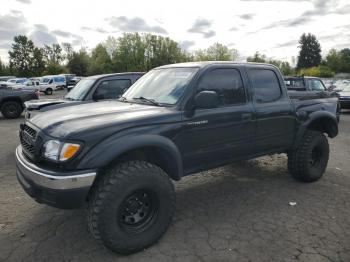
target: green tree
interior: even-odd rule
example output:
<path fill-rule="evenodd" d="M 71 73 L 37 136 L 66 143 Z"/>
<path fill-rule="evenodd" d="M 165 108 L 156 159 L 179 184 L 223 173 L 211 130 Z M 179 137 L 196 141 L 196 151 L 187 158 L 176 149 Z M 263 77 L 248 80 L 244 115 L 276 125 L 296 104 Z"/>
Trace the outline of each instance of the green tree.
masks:
<path fill-rule="evenodd" d="M 45 64 L 43 51 L 41 48 L 35 47 L 34 48 L 33 52 L 32 67 L 32 75 L 35 76 L 41 76 L 43 72 L 45 69 Z"/>
<path fill-rule="evenodd" d="M 341 62 L 340 63 L 340 70 L 338 71 L 343 72 L 350 73 L 350 50 L 349 48 L 345 48 L 340 51 Z"/>
<path fill-rule="evenodd" d="M 51 61 L 55 63 L 60 64 L 62 61 L 64 57 L 63 55 L 61 46 L 58 44 L 52 44 L 51 46 L 47 45 L 44 45 L 43 50 L 43 52 L 45 56 L 46 61 Z"/>
<path fill-rule="evenodd" d="M 197 61 L 233 61 L 237 59 L 238 55 L 238 53 L 236 49 L 230 49 L 226 46 L 219 43 L 216 43 L 206 49 L 200 49 L 194 52 L 194 60 Z"/>
<path fill-rule="evenodd" d="M 62 42 L 63 56 L 63 60 L 69 61 L 72 57 L 74 52 L 72 45 L 69 43 L 65 43 L 67 42 L 63 43 Z"/>
<path fill-rule="evenodd" d="M 59 74 L 64 72 L 64 68 L 61 64 L 64 59 L 64 56 L 62 48 L 59 44 L 52 44 L 51 46 L 49 45 L 45 45 L 42 50 L 43 50 L 44 58 L 46 66 L 45 69 L 44 74 L 51 75 Z"/>
<path fill-rule="evenodd" d="M 113 72 L 112 63 L 111 57 L 109 55 L 106 48 L 103 44 L 98 44 L 92 51 L 90 61 L 89 59 L 88 74 L 91 75 L 109 73 Z"/>
<path fill-rule="evenodd" d="M 289 62 L 273 59 L 269 59 L 263 54 L 258 53 L 260 52 L 256 52 L 252 57 L 248 57 L 247 60 L 247 62 L 253 62 L 262 63 L 266 63 L 271 64 L 279 68 L 279 69 L 283 75 L 291 75 L 293 72 L 293 70 L 289 63 Z"/>
<path fill-rule="evenodd" d="M 150 34 L 146 34 L 143 38 L 145 45 L 145 60 L 146 66 L 145 71 L 155 67 L 163 65 L 187 61 L 187 57 L 184 51 L 182 51 L 178 43 L 167 37 L 158 36 Z"/>
<path fill-rule="evenodd" d="M 11 71 L 20 76 L 33 76 L 35 70 L 33 70 L 34 64 L 34 59 L 33 61 L 35 47 L 33 42 L 24 35 L 19 35 L 14 37 L 14 42 L 11 49 L 8 53 L 9 53 L 9 63 Z"/>
<path fill-rule="evenodd" d="M 286 76 L 288 75 L 292 75 L 294 72 L 294 71 L 290 65 L 289 62 L 285 62 L 285 61 L 283 62 L 278 66 L 282 74 Z"/>
<path fill-rule="evenodd" d="M 247 57 L 247 62 L 265 63 L 266 63 L 266 56 L 264 54 L 260 54 L 258 51 L 251 57 Z"/>
<path fill-rule="evenodd" d="M 298 58 L 297 67 L 297 69 L 313 67 L 320 65 L 322 57 L 321 56 L 321 47 L 315 35 L 309 34 L 311 33 L 306 34 L 304 33 L 300 38 L 299 42 L 300 46 L 299 45 L 300 50 Z"/>
<path fill-rule="evenodd" d="M 109 36 L 103 44 L 104 48 L 105 47 L 108 54 L 111 58 L 112 58 L 118 47 L 118 42 L 116 38 L 112 36 Z"/>
<path fill-rule="evenodd" d="M 89 60 L 90 58 L 87 52 L 84 48 L 83 48 L 78 51 L 80 52 L 72 51 L 67 57 L 68 60 L 67 65 L 68 71 L 79 76 L 87 76 L 88 72 Z"/>
<path fill-rule="evenodd" d="M 299 74 L 308 76 L 323 77 L 333 77 L 334 75 L 334 73 L 328 66 L 320 65 L 316 67 L 314 67 L 302 69 L 299 72 Z"/>
<path fill-rule="evenodd" d="M 1 57 L 0 60 L 0 76 L 7 76 L 11 75 L 11 73 L 10 69 L 6 64 L 2 62 Z"/>
<path fill-rule="evenodd" d="M 334 49 L 331 49 L 328 53 L 325 60 L 325 64 L 335 72 L 339 72 L 341 69 L 341 53 Z"/>
<path fill-rule="evenodd" d="M 124 33 L 122 37 L 118 38 L 118 48 L 115 53 L 113 57 L 113 62 L 116 70 L 120 72 L 121 71 L 126 71 L 124 72 L 133 71 L 143 71 L 145 67 L 145 45 L 139 33 Z"/>

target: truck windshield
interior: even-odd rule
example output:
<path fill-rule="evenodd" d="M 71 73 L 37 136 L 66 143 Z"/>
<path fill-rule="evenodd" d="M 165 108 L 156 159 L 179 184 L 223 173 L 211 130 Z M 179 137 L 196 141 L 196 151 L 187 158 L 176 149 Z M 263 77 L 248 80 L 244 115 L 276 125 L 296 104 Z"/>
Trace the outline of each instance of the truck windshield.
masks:
<path fill-rule="evenodd" d="M 198 70 L 198 68 L 166 68 L 162 69 L 156 69 L 151 71 L 142 77 L 133 85 L 129 89 L 122 97 L 128 101 L 146 101 L 148 100 L 160 104 L 174 105 L 179 99 L 182 95 L 186 87 L 192 78 Z"/>
<path fill-rule="evenodd" d="M 84 80 L 80 80 L 77 84 L 65 97 L 65 99 L 77 101 L 79 101 L 83 100 L 85 96 L 89 91 L 92 85 L 94 84 L 95 80 L 91 79 L 82 79 Z"/>

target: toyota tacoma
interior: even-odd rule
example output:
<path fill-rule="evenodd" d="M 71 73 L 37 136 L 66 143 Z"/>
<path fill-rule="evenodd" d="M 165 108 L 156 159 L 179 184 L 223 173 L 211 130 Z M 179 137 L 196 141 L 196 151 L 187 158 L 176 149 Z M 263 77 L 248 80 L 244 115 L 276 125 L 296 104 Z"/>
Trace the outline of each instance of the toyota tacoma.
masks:
<path fill-rule="evenodd" d="M 168 65 L 155 68 L 143 76 L 118 100 L 72 106 L 43 112 L 25 121 L 20 127 L 20 144 L 16 150 L 17 177 L 24 190 L 38 202 L 60 208 L 75 208 L 88 204 L 88 225 L 93 236 L 107 247 L 117 253 L 128 254 L 145 249 L 157 241 L 167 229 L 175 211 L 175 193 L 173 183 L 188 175 L 228 164 L 234 161 L 253 158 L 269 154 L 284 153 L 288 154 L 288 169 L 295 179 L 304 182 L 312 182 L 321 178 L 325 171 L 329 156 L 329 147 L 327 137 L 333 138 L 338 134 L 337 105 L 336 97 L 301 99 L 290 99 L 282 75 L 276 67 L 266 64 L 222 62 L 199 62 Z"/>

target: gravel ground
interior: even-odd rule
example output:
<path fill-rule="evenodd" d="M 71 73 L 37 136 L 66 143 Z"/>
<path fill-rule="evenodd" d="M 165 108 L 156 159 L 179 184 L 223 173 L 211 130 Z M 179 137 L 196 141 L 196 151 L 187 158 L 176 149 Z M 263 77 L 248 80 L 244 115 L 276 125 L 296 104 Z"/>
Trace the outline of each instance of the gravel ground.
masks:
<path fill-rule="evenodd" d="M 331 151 L 330 161 L 325 175 L 319 182 L 308 184 L 298 183 L 291 178 L 286 169 L 286 155 L 269 156 L 200 173 L 183 179 L 176 183 L 177 203 L 177 212 L 170 228 L 157 244 L 145 251 L 126 257 L 116 255 L 98 245 L 88 233 L 86 225 L 86 212 L 84 208 L 71 211 L 61 210 L 38 204 L 26 195 L 16 180 L 15 171 L 14 150 L 18 143 L 18 125 L 23 119 L 5 120 L 0 114 L 0 261 L 231 261 L 350 261 L 350 111 L 342 113 L 339 136 L 330 141 Z M 62 96 L 62 91 L 54 96 Z M 292 207 L 289 202 L 297 202 Z"/>

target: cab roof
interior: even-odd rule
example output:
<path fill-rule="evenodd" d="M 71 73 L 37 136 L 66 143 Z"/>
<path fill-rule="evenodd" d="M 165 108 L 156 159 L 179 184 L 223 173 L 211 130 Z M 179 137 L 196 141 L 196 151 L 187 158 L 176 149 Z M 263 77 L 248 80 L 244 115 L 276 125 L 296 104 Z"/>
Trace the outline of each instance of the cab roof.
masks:
<path fill-rule="evenodd" d="M 106 77 L 115 76 L 133 75 L 142 75 L 146 73 L 144 72 L 125 72 L 121 73 L 115 73 L 105 74 L 90 76 L 83 79 L 98 79 Z"/>
<path fill-rule="evenodd" d="M 178 63 L 161 66 L 154 68 L 157 69 L 169 68 L 184 67 L 194 67 L 203 68 L 212 65 L 229 65 L 229 64 L 241 66 L 258 66 L 275 67 L 274 65 L 265 63 L 242 62 L 227 61 L 202 61 L 198 62 L 192 62 Z"/>

